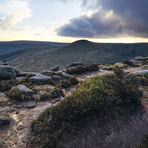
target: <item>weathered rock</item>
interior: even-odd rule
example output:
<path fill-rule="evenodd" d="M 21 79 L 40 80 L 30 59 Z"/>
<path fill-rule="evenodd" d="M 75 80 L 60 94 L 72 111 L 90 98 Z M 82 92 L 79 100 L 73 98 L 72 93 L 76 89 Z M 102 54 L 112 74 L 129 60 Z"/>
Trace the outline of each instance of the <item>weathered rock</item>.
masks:
<path fill-rule="evenodd" d="M 63 77 L 67 78 L 68 79 L 73 77 L 74 76 L 64 73 L 62 73 Z"/>
<path fill-rule="evenodd" d="M 16 74 L 14 70 L 11 66 L 4 65 L 0 65 L 0 79 L 6 79 L 15 78 L 16 76 Z"/>
<path fill-rule="evenodd" d="M 78 66 L 83 66 L 85 64 L 78 62 L 73 62 L 73 63 L 66 67 L 66 68 L 70 68 Z"/>
<path fill-rule="evenodd" d="M 58 80 L 63 78 L 61 76 L 53 75 L 53 77 L 52 75 L 53 79 Z"/>
<path fill-rule="evenodd" d="M 24 77 L 29 74 L 35 74 L 33 75 L 39 74 L 41 73 L 33 72 L 25 72 L 19 71 L 21 72 L 17 74 L 17 77 Z"/>
<path fill-rule="evenodd" d="M 1 92 L 0 93 L 0 98 L 5 97 L 6 97 L 6 94 L 5 94 Z"/>
<path fill-rule="evenodd" d="M 139 74 L 141 74 L 148 75 L 148 70 L 141 70 L 139 71 L 133 72 L 134 75 Z"/>
<path fill-rule="evenodd" d="M 51 80 L 51 77 L 50 76 L 46 76 L 42 74 L 37 74 L 34 76 L 29 78 L 29 80 L 36 81 L 46 81 Z"/>
<path fill-rule="evenodd" d="M 17 88 L 19 90 L 25 94 L 28 95 L 30 95 L 34 93 L 34 91 L 33 91 L 24 85 L 18 85 Z"/>
<path fill-rule="evenodd" d="M 4 115 L 0 114 L 0 127 L 2 125 L 6 125 L 10 123 L 10 117 L 8 115 Z"/>
<path fill-rule="evenodd" d="M 0 107 L 0 113 L 5 112 L 10 112 L 11 108 L 10 110 L 10 107 L 6 106 L 7 107 Z"/>
<path fill-rule="evenodd" d="M 51 96 L 53 98 L 59 97 L 58 96 L 56 92 L 55 92 L 53 92 Z"/>
<path fill-rule="evenodd" d="M 24 106 L 20 105 L 17 105 L 16 108 L 18 109 L 20 109 Z"/>
<path fill-rule="evenodd" d="M 30 102 L 28 103 L 27 103 L 26 107 L 29 108 L 35 108 L 36 106 L 36 102 Z"/>
<path fill-rule="evenodd" d="M 59 71 L 60 69 L 58 64 L 57 66 L 53 67 L 50 71 Z"/>

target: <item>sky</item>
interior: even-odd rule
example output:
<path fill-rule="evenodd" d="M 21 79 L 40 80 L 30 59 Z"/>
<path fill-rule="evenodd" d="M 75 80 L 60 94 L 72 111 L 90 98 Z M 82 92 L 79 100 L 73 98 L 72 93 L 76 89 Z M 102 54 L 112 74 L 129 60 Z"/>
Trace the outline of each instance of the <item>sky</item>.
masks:
<path fill-rule="evenodd" d="M 44 41 L 65 42 L 71 42 L 82 39 L 85 39 L 96 42 L 108 42 L 125 43 L 144 42 L 148 42 L 148 10 L 147 8 L 148 4 L 148 0 L 0 0 L 0 41 L 28 40 Z"/>

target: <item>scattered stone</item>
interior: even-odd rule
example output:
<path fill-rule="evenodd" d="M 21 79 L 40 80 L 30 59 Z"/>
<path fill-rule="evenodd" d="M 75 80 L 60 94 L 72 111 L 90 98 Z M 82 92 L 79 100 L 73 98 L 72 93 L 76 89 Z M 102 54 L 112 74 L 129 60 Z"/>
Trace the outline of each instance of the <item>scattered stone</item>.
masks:
<path fill-rule="evenodd" d="M 53 75 L 53 77 L 52 75 L 53 79 L 58 80 L 63 78 L 61 76 Z"/>
<path fill-rule="evenodd" d="M 59 71 L 60 69 L 58 64 L 57 66 L 56 66 L 49 71 Z"/>
<path fill-rule="evenodd" d="M 36 102 L 30 102 L 28 103 L 27 103 L 26 107 L 29 108 L 35 108 L 36 106 Z"/>
<path fill-rule="evenodd" d="M 64 73 L 62 73 L 63 77 L 67 78 L 68 79 L 73 77 L 74 76 Z"/>
<path fill-rule="evenodd" d="M 133 72 L 134 75 L 139 74 L 141 74 L 148 75 L 148 70 L 141 70 L 139 71 Z"/>
<path fill-rule="evenodd" d="M 8 125 L 10 123 L 10 119 L 9 115 L 0 114 L 0 126 L 3 125 Z"/>
<path fill-rule="evenodd" d="M 33 91 L 24 85 L 18 85 L 17 88 L 19 90 L 27 95 L 30 95 L 34 93 L 34 91 Z"/>
<path fill-rule="evenodd" d="M 16 128 L 17 130 L 21 130 L 24 129 L 24 126 L 22 122 L 18 123 L 18 124 Z"/>
<path fill-rule="evenodd" d="M 3 93 L 1 92 L 0 92 L 0 98 L 5 97 L 7 96 Z"/>
<path fill-rule="evenodd" d="M 8 112 L 6 113 L 10 112 L 10 107 L 6 106 L 7 107 L 0 107 L 0 113 L 4 112 Z"/>
<path fill-rule="evenodd" d="M 0 65 L 0 79 L 9 79 L 17 77 L 16 76 L 16 74 L 14 70 L 11 66 L 4 65 Z"/>
<path fill-rule="evenodd" d="M 36 81 L 46 81 L 51 80 L 51 77 L 50 76 L 46 76 L 42 74 L 37 74 L 34 76 L 29 78 L 29 80 Z"/>
<path fill-rule="evenodd" d="M 17 105 L 16 108 L 18 109 L 20 109 L 24 106 L 20 105 Z"/>

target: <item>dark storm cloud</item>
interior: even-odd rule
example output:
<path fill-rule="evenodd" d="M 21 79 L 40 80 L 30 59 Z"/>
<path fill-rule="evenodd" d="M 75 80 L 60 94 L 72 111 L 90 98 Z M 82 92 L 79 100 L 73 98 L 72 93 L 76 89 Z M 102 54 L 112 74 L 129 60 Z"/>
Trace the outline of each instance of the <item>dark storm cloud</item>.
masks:
<path fill-rule="evenodd" d="M 148 19 L 147 15 L 148 11 L 147 7 L 148 5 L 148 1 L 146 0 L 140 0 L 142 1 L 136 0 L 94 0 L 93 2 L 89 0 L 83 0 L 82 6 L 88 8 L 85 10 L 88 10 L 95 11 L 91 14 L 86 13 L 77 18 L 70 19 L 68 24 L 63 25 L 57 29 L 56 30 L 58 35 L 62 36 L 83 37 L 122 37 L 126 36 L 143 37 L 148 37 Z"/>

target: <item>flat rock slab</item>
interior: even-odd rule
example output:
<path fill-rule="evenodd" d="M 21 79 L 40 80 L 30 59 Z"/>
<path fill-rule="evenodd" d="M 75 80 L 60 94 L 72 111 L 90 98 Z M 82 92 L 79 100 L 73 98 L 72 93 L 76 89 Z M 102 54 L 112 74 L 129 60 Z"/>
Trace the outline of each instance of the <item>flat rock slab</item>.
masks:
<path fill-rule="evenodd" d="M 57 66 L 53 67 L 50 71 L 59 71 L 60 69 L 58 64 Z"/>
<path fill-rule="evenodd" d="M 24 77 L 28 74 L 32 74 L 37 75 L 35 74 L 39 74 L 41 73 L 33 72 L 21 72 L 16 75 L 19 77 Z"/>
<path fill-rule="evenodd" d="M 61 76 L 53 75 L 53 77 L 52 75 L 53 79 L 58 80 L 63 78 Z"/>
<path fill-rule="evenodd" d="M 10 117 L 6 115 L 0 115 L 0 127 L 2 125 L 6 125 L 10 123 Z"/>
<path fill-rule="evenodd" d="M 36 106 L 36 102 L 30 102 L 26 104 L 26 107 L 29 108 L 35 108 Z"/>
<path fill-rule="evenodd" d="M 11 111 L 10 107 L 6 106 L 7 107 L 0 107 L 0 113 L 5 112 L 10 112 Z"/>
<path fill-rule="evenodd" d="M 3 93 L 1 92 L 0 92 L 0 98 L 5 97 L 7 96 Z"/>
<path fill-rule="evenodd" d="M 34 93 L 34 91 L 33 91 L 24 85 L 18 85 L 17 88 L 19 90 L 27 95 L 30 95 Z"/>
<path fill-rule="evenodd" d="M 46 81 L 51 80 L 51 77 L 50 76 L 46 76 L 42 74 L 37 74 L 34 76 L 29 78 L 29 80 L 36 81 Z"/>
<path fill-rule="evenodd" d="M 148 70 L 141 70 L 139 71 L 133 72 L 134 75 L 139 74 L 141 74 L 148 75 Z"/>

